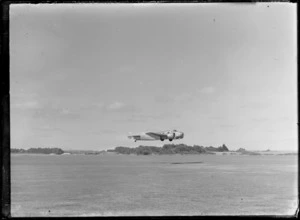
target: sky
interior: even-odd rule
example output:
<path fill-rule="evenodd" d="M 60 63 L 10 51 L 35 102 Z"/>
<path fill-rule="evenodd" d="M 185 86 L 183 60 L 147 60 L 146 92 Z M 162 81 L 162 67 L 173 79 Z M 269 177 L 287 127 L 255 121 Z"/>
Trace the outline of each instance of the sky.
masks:
<path fill-rule="evenodd" d="M 126 137 L 130 135 L 142 132 L 176 129 L 184 132 L 185 138 L 171 143 L 219 147 L 224 143 L 231 150 L 242 148 L 249 150 L 297 150 L 297 77 L 296 4 L 288 3 L 262 3 L 240 4 L 219 3 L 190 4 L 10 4 L 10 86 L 11 148 L 58 147 L 64 149 L 101 150 L 112 149 L 117 146 L 136 147 L 140 145 L 162 146 L 170 141 L 134 142 Z"/>

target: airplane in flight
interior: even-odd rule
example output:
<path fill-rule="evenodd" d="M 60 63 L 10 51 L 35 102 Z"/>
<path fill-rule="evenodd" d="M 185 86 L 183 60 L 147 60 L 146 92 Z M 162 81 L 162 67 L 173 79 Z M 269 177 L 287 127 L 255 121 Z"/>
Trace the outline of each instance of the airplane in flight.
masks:
<path fill-rule="evenodd" d="M 174 130 L 167 130 L 169 131 L 153 132 L 147 132 L 137 135 L 132 135 L 127 138 L 134 139 L 135 143 L 137 140 L 145 141 L 149 141 L 158 140 L 164 141 L 165 139 L 169 139 L 169 141 L 171 141 L 175 139 L 181 139 L 184 137 L 184 133 L 180 131 Z"/>

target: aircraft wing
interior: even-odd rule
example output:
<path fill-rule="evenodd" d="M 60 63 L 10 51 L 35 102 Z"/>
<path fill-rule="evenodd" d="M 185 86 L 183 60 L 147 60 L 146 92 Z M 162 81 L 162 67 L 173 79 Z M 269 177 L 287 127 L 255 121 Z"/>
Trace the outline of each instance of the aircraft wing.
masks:
<path fill-rule="evenodd" d="M 161 139 L 161 138 L 166 139 L 168 138 L 166 134 L 153 132 L 147 132 L 146 134 L 154 138 Z"/>
<path fill-rule="evenodd" d="M 131 135 L 127 137 L 130 139 L 135 138 L 139 138 L 141 136 L 139 135 Z"/>

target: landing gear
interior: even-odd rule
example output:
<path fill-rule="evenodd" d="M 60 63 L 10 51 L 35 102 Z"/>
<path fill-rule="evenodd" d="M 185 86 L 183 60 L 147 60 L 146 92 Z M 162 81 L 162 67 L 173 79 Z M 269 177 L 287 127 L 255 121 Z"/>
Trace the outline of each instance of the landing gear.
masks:
<path fill-rule="evenodd" d="M 173 139 L 169 139 L 170 143 Z"/>
<path fill-rule="evenodd" d="M 162 138 L 159 140 L 164 141 L 164 139 Z"/>

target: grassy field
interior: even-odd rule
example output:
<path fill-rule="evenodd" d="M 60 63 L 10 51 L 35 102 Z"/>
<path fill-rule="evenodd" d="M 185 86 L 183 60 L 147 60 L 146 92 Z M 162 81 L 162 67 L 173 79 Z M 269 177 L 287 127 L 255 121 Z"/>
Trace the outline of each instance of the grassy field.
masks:
<path fill-rule="evenodd" d="M 281 155 L 275 156 L 209 155 L 175 155 L 153 156 L 119 155 L 108 154 L 104 155 L 50 155 L 46 156 L 36 155 L 12 155 L 11 162 L 11 176 L 12 216 L 87 216 L 150 215 L 154 216 L 159 215 L 290 215 L 295 212 L 297 205 L 297 156 L 292 155 L 286 156 Z"/>

